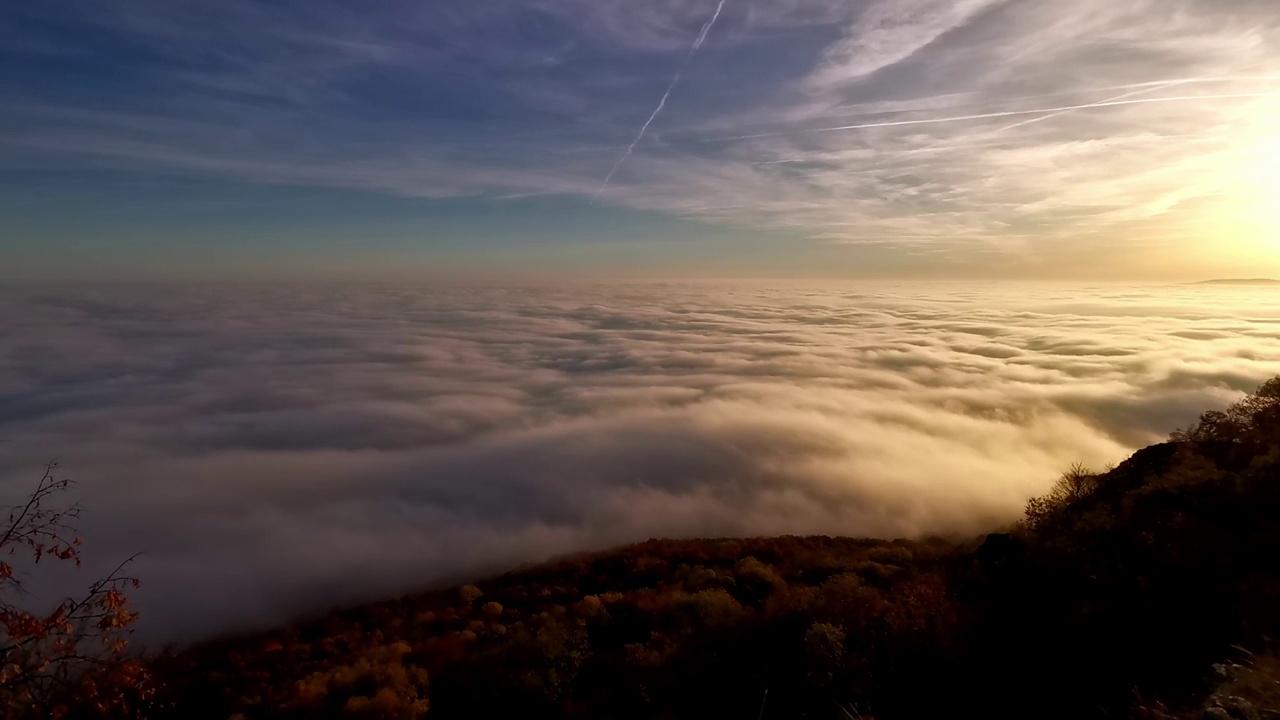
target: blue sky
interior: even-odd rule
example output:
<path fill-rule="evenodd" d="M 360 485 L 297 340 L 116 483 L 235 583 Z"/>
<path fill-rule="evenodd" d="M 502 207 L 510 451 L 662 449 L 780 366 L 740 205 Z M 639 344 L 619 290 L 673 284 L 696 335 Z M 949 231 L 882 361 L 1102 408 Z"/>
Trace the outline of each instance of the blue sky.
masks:
<path fill-rule="evenodd" d="M 1055 277 L 1189 279 L 1200 274 L 1280 272 L 1280 13 L 1270 0 L 868 0 L 860 3 L 823 0 L 562 0 L 447 2 L 50 0 L 6 6 L 0 18 L 0 277 L 47 278 L 507 275 Z"/>

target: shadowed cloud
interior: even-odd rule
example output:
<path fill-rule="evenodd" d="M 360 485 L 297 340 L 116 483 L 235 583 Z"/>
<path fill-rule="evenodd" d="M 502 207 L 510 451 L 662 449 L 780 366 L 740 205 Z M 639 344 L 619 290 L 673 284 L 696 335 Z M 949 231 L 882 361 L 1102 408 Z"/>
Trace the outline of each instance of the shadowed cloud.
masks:
<path fill-rule="evenodd" d="M 265 623 L 332 604 L 418 588 L 567 552 L 660 536 L 820 533 L 888 536 L 978 532 L 1015 518 L 1023 503 L 1073 462 L 1109 463 L 1280 372 L 1280 316 L 1267 292 L 1242 289 L 1024 286 L 992 291 L 964 285 L 666 284 L 517 289 L 454 288 L 379 290 L 355 288 L 7 289 L 0 300 L 0 415 L 0 488 L 19 493 L 40 461 L 56 456 L 81 484 L 93 561 L 104 563 L 142 549 L 140 606 L 149 638 L 182 638 Z"/>

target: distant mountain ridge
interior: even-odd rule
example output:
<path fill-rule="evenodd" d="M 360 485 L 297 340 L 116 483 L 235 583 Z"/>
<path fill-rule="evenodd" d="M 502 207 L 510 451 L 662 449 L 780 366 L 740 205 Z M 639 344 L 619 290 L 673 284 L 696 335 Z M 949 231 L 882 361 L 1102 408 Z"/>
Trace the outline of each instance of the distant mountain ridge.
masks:
<path fill-rule="evenodd" d="M 1265 278 L 1227 278 L 1225 279 L 1213 279 L 1194 283 L 1197 285 L 1280 285 L 1280 280 Z"/>

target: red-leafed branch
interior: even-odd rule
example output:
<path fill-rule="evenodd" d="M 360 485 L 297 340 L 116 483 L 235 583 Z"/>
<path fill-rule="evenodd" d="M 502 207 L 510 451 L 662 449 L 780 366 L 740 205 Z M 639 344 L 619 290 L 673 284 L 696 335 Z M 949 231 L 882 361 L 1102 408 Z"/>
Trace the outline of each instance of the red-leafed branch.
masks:
<path fill-rule="evenodd" d="M 147 702 L 150 692 L 144 667 L 127 655 L 128 634 L 138 615 L 131 608 L 125 591 L 138 586 L 139 581 L 125 572 L 135 558 L 129 558 L 104 577 L 93 582 L 82 595 L 61 600 L 51 610 L 23 607 L 25 578 L 44 558 L 81 564 L 81 539 L 75 535 L 74 521 L 81 515 L 79 505 L 58 506 L 56 497 L 73 485 L 55 475 L 57 463 L 49 463 L 35 489 L 20 503 L 9 508 L 0 531 L 0 631 L 0 718 L 7 720 L 41 717 L 130 717 Z M 17 563 L 28 565 L 24 573 Z"/>

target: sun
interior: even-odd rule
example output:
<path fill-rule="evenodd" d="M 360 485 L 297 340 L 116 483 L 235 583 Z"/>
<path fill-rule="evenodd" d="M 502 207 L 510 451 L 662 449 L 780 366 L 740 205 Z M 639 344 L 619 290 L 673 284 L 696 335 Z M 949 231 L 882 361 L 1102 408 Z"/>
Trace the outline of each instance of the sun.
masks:
<path fill-rule="evenodd" d="M 1256 145 L 1253 150 L 1252 164 L 1246 166 L 1244 177 L 1247 195 L 1252 203 L 1252 211 L 1247 218 L 1261 235 L 1268 238 L 1273 243 L 1280 241 L 1276 234 L 1280 229 L 1280 130 L 1274 136 Z"/>
<path fill-rule="evenodd" d="M 1202 218 L 1210 244 L 1211 260 L 1233 263 L 1245 269 L 1252 267 L 1261 272 L 1280 272 L 1280 130 L 1268 127 L 1246 135 L 1235 147 L 1230 164 L 1222 169 L 1216 206 L 1210 216 Z M 1280 115 L 1272 115 L 1271 119 L 1278 119 Z"/>

